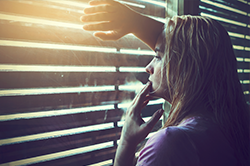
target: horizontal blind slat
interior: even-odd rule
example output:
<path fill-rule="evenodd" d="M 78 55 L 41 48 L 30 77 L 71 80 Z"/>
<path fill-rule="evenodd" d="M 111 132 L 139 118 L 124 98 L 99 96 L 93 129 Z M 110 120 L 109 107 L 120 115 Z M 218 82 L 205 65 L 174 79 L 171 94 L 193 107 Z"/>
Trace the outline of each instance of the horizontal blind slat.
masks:
<path fill-rule="evenodd" d="M 239 21 L 245 23 L 249 22 L 249 17 L 247 15 L 249 11 L 245 12 L 244 13 L 241 8 L 239 11 L 240 12 L 237 12 L 238 10 L 239 9 L 233 6 L 230 6 L 230 4 L 224 5 L 226 4 L 222 4 L 217 1 L 212 2 L 212 3 L 215 3 L 215 5 L 212 5 L 208 3 L 204 3 L 207 1 L 202 1 L 201 0 L 200 7 L 202 10 L 204 6 L 205 7 L 207 11 L 213 12 L 215 14 L 224 18 L 236 21 Z M 237 10 L 236 12 L 232 10 Z M 208 1 L 208 2 L 210 2 L 212 1 Z M 219 6 L 222 5 L 224 6 Z M 225 7 L 227 8 L 224 8 Z"/>
<path fill-rule="evenodd" d="M 81 127 L 85 126 L 86 127 L 99 124 L 112 122 L 119 121 L 123 115 L 123 111 L 119 109 L 102 110 L 98 111 L 92 111 L 90 108 L 89 112 L 83 113 L 72 114 L 64 115 L 58 116 L 60 115 L 54 116 L 52 115 L 47 117 L 44 115 L 46 117 L 38 117 L 40 118 L 32 117 L 27 118 L 29 119 L 24 119 L 4 121 L 0 122 L 1 126 L 0 131 L 5 133 L 6 134 L 0 136 L 0 139 L 4 139 L 29 135 L 41 133 L 67 129 Z M 47 111 L 49 115 L 51 111 Z M 43 114 L 46 114 L 45 110 Z"/>
<path fill-rule="evenodd" d="M 249 51 L 243 50 L 234 50 L 236 57 L 245 58 L 250 58 L 249 55 Z"/>
<path fill-rule="evenodd" d="M 55 153 L 62 151 L 78 148 L 89 146 L 95 146 L 95 144 L 99 144 L 116 140 L 120 137 L 121 128 L 111 128 L 113 129 L 102 130 L 85 133 L 78 134 L 74 134 L 67 136 L 56 137 L 44 140 L 37 140 L 30 142 L 26 142 L 13 145 L 5 145 L 0 147 L 0 151 L 5 151 L 4 157 L 5 155 L 5 158 L 0 162 L 9 162 L 12 160 L 18 160 L 22 159 L 29 158 L 46 154 Z M 22 147 L 26 147 L 27 149 L 25 154 L 21 154 L 23 152 L 17 149 L 22 149 Z M 83 152 L 86 153 L 87 151 Z M 43 143 L 46 142 L 46 144 Z M 12 151 L 15 150 L 17 151 Z"/>
<path fill-rule="evenodd" d="M 8 165 L 26 165 L 38 163 L 42 163 L 43 165 L 45 164 L 44 162 L 53 160 L 58 164 L 55 160 L 67 157 L 71 157 L 75 158 L 76 155 L 83 155 L 83 160 L 86 153 L 84 152 L 89 151 L 89 153 L 94 153 L 106 151 L 106 150 L 111 148 L 114 149 L 112 143 L 113 142 L 108 142 L 99 145 L 87 147 L 82 147 L 74 149 L 72 149 L 55 153 L 42 155 L 43 156 L 38 156 L 30 158 L 14 161 L 5 164 Z"/>
<path fill-rule="evenodd" d="M 136 49 L 134 54 L 129 54 L 111 53 L 105 53 L 92 51 L 92 52 L 69 50 L 54 49 L 34 48 L 12 47 L 8 47 L 0 46 L 0 55 L 1 53 L 0 62 L 3 64 L 22 64 L 53 65 L 75 65 L 84 66 L 82 65 L 89 66 L 145 66 L 149 63 L 152 58 L 152 56 L 141 54 L 137 54 Z"/>
<path fill-rule="evenodd" d="M 47 2 L 49 1 L 15 1 L 5 0 L 1 0 L 0 3 L 0 11 L 3 13 L 9 13 L 17 15 L 24 15 L 33 17 L 37 17 L 50 19 L 55 20 L 61 20 L 66 21 L 75 22 L 79 23 L 81 21 L 79 19 L 81 15 L 83 15 L 83 7 L 82 11 L 78 10 L 71 10 L 71 12 L 69 7 L 67 11 L 67 9 L 58 7 L 59 8 L 54 7 L 54 8 Z M 87 1 L 86 4 L 87 6 Z"/>
<path fill-rule="evenodd" d="M 250 6 L 244 3 L 240 1 L 242 0 L 233 1 L 229 0 L 219 1 L 221 0 L 212 0 L 212 3 L 211 0 L 202 0 L 200 1 L 208 4 L 211 4 L 211 6 L 216 7 L 218 7 L 217 3 L 218 4 L 219 4 L 221 8 L 237 13 L 244 15 L 246 15 L 246 13 L 249 13 L 248 7 Z M 206 2 L 211 1 L 208 3 Z M 233 9 L 230 9 L 231 8 Z M 236 10 L 238 11 L 235 11 Z"/>
<path fill-rule="evenodd" d="M 238 73 L 239 79 L 242 80 L 249 80 L 249 75 L 250 71 L 249 73 Z"/>
<path fill-rule="evenodd" d="M 241 39 L 233 38 L 231 37 L 232 44 L 235 45 L 239 45 L 245 47 L 249 47 L 250 49 L 250 40 L 246 39 Z"/>
<path fill-rule="evenodd" d="M 88 92 L 77 94 L 79 93 L 59 94 L 40 95 L 18 96 L 4 97 L 0 97 L 1 102 L 1 106 L 0 110 L 1 114 L 20 113 L 26 112 L 28 111 L 32 112 L 48 110 L 65 109 L 71 108 L 82 107 L 87 106 L 102 105 L 102 103 L 107 104 L 107 103 L 112 104 L 118 103 L 124 100 L 131 100 L 134 96 L 134 92 L 126 91 L 108 91 L 106 92 Z M 16 103 L 14 104 L 11 103 Z"/>
<path fill-rule="evenodd" d="M 148 75 L 146 72 L 142 73 L 137 73 L 139 72 L 133 73 L 123 72 L 117 73 L 119 72 L 88 72 L 90 73 L 84 72 L 0 72 L 0 78 L 5 78 L 0 80 L 0 89 L 8 89 L 27 88 L 31 88 L 54 87 L 66 87 L 89 86 L 113 85 L 122 85 L 131 82 L 135 82 L 139 80 L 146 82 Z"/>
<path fill-rule="evenodd" d="M 55 153 L 58 151 L 66 150 L 64 148 L 71 149 L 70 146 L 76 147 L 77 146 L 92 145 L 112 140 L 117 139 L 121 130 L 121 128 L 113 128 L 115 129 L 111 129 L 100 131 L 96 131 L 92 132 L 92 131 L 86 133 L 80 134 L 74 134 L 74 132 L 68 136 L 67 137 L 59 135 L 59 138 L 55 137 L 51 138 L 46 141 L 46 145 L 41 146 L 41 144 L 45 144 L 41 141 L 33 141 L 30 143 L 23 143 L 15 145 L 8 145 L 0 146 L 0 151 L 4 149 L 6 153 L 5 154 L 5 160 L 7 163 L 8 159 L 8 155 L 12 160 L 14 155 L 16 161 L 22 159 L 22 155 L 20 151 L 12 152 L 13 148 L 14 148 L 18 149 L 19 145 L 21 147 L 25 146 L 26 147 L 30 147 L 26 152 L 25 157 L 31 157 L 44 154 L 51 153 Z M 160 105 L 157 105 L 150 108 L 148 107 L 143 111 L 148 113 L 143 115 L 144 116 L 151 116 L 153 112 L 152 113 L 152 108 L 157 109 L 161 107 Z M 161 122 L 160 122 L 154 127 L 153 131 L 157 131 L 161 126 Z M 55 123 L 69 125 L 66 120 L 64 123 L 62 123 L 54 119 L 54 122 L 51 121 L 51 123 Z M 49 126 L 57 126 L 46 122 L 45 124 Z M 83 119 L 85 119 L 83 117 L 79 117 L 79 113 L 76 118 Z M 38 123 L 34 121 L 34 122 L 38 128 L 39 126 L 39 121 Z M 25 126 L 22 127 L 30 130 L 30 126 L 24 127 Z M 19 126 L 22 124 L 15 124 Z M 73 127 L 67 126 L 71 129 Z M 54 131 L 61 131 L 58 129 Z M 76 120 L 75 118 L 71 118 L 72 121 L 72 119 Z M 64 146 L 59 146 L 63 144 Z M 93 111 L 92 114 L 94 115 Z M 96 138 L 93 140 L 91 139 Z M 67 146 L 64 145 L 65 143 Z M 148 111 L 151 110 L 151 112 Z M 39 147 L 39 149 L 36 148 Z"/>

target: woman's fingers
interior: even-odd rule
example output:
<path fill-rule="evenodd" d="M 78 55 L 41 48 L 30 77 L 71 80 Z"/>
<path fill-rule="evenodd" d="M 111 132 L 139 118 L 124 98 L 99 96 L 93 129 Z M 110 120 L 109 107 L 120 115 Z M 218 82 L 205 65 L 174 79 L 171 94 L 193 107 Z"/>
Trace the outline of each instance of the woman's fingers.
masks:
<path fill-rule="evenodd" d="M 107 21 L 111 21 L 117 18 L 116 17 L 114 14 L 110 13 L 96 13 L 98 14 L 94 14 L 81 16 L 80 20 L 83 22 L 94 22 Z"/>
<path fill-rule="evenodd" d="M 144 102 L 145 100 L 146 95 L 148 94 L 151 87 L 151 84 L 153 83 L 149 82 L 145 85 L 145 86 L 140 92 L 138 95 L 138 97 L 135 103 L 135 104 L 139 104 Z"/>
<path fill-rule="evenodd" d="M 149 121 L 148 121 L 144 124 L 146 127 L 147 132 L 150 132 L 155 125 L 158 121 L 162 115 L 164 111 L 163 109 L 160 109 L 156 111 L 150 119 Z"/>
<path fill-rule="evenodd" d="M 141 112 L 142 108 L 143 108 L 148 104 L 150 97 L 151 96 L 147 95 L 149 91 L 150 85 L 151 87 L 151 82 L 148 82 L 145 87 L 141 90 L 139 94 L 138 93 L 133 101 L 132 106 L 136 107 L 135 108 L 134 110 L 133 108 L 134 114 L 138 114 L 138 116 Z"/>
<path fill-rule="evenodd" d="M 107 32 L 96 32 L 95 31 L 94 36 L 101 39 L 102 40 L 117 40 L 124 36 L 126 34 L 124 33 L 118 33 L 115 31 L 111 31 Z"/>
<path fill-rule="evenodd" d="M 94 0 L 89 2 L 89 6 L 90 5 L 94 7 L 89 7 L 84 9 L 84 13 L 87 14 L 91 14 L 101 12 L 112 12 L 110 13 L 117 11 L 118 7 L 120 4 L 120 3 L 113 0 Z"/>
<path fill-rule="evenodd" d="M 138 101 L 141 96 L 142 92 L 146 89 L 149 83 L 149 81 L 141 90 L 135 97 L 133 100 L 132 105 L 138 104 Z"/>
<path fill-rule="evenodd" d="M 99 13 L 108 12 L 112 13 L 116 11 L 116 8 L 113 6 L 106 4 L 105 5 L 101 5 L 87 8 L 84 9 L 84 13 L 87 14 Z"/>
<path fill-rule="evenodd" d="M 110 4 L 114 4 L 118 3 L 113 0 L 91 0 L 90 2 L 89 0 L 89 5 L 95 6 L 96 5 Z"/>
<path fill-rule="evenodd" d="M 145 100 L 141 106 L 141 110 L 142 109 L 148 104 L 149 100 Z"/>
<path fill-rule="evenodd" d="M 120 24 L 119 26 L 116 22 L 101 22 L 103 23 L 90 24 L 84 25 L 83 28 L 84 30 L 93 31 L 112 31 L 119 28 Z"/>
<path fill-rule="evenodd" d="M 149 102 L 153 97 L 152 97 L 148 95 L 147 95 L 144 102 L 143 103 L 141 107 L 142 108 L 144 108 Z"/>
<path fill-rule="evenodd" d="M 87 24 L 83 26 L 83 29 L 87 31 L 103 31 L 99 33 L 95 33 L 95 36 L 103 40 L 116 40 L 124 36 L 129 33 L 133 33 L 133 27 L 137 26 L 135 21 L 133 20 L 136 20 L 138 14 L 127 6 L 117 1 L 113 0 L 93 0 L 88 3 L 92 6 L 84 9 L 85 15 L 80 18 L 81 21 L 87 23 Z M 109 31 L 107 32 L 102 32 L 104 31 Z"/>

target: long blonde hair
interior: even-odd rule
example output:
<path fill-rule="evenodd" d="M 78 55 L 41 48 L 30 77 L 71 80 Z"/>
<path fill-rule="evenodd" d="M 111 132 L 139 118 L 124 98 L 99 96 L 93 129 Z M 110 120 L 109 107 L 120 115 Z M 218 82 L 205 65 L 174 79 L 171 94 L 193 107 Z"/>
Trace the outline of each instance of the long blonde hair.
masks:
<path fill-rule="evenodd" d="M 226 137 L 230 142 L 234 149 L 239 162 L 246 160 L 249 156 L 249 113 L 238 76 L 237 71 L 237 65 L 236 60 L 230 39 L 225 29 L 216 21 L 207 17 L 197 16 L 189 16 L 172 17 L 173 23 L 171 30 L 166 32 L 166 44 L 164 60 L 164 67 L 167 78 L 170 99 L 172 106 L 169 116 L 164 126 L 165 127 L 177 125 L 186 117 L 194 113 L 193 107 L 201 103 L 213 114 L 215 122 L 219 124 Z"/>

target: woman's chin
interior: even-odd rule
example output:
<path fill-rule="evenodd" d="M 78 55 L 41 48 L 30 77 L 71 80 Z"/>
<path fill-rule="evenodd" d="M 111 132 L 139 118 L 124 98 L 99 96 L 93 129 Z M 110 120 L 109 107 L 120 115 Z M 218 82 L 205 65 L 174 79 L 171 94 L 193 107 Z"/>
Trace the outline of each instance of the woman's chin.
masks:
<path fill-rule="evenodd" d="M 155 98 L 162 98 L 168 101 L 169 103 L 170 101 L 169 97 L 166 97 L 166 94 L 163 94 L 161 90 L 161 92 L 153 90 L 154 91 L 150 91 L 149 95 Z"/>

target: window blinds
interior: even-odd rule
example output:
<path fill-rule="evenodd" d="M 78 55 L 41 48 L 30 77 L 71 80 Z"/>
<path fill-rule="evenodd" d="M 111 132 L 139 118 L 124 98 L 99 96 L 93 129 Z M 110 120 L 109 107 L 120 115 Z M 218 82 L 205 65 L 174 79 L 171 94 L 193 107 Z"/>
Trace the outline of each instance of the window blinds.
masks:
<path fill-rule="evenodd" d="M 228 32 L 232 42 L 235 54 L 237 58 L 238 68 L 238 73 L 240 81 L 242 84 L 243 91 L 245 95 L 247 103 L 250 105 L 250 97 L 249 93 L 250 83 L 250 9 L 250 1 L 242 0 L 234 0 L 236 1 L 228 0 L 200 0 L 199 10 L 201 16 L 207 16 L 212 18 L 220 22 L 225 28 Z"/>
<path fill-rule="evenodd" d="M 32 0 L 0 0 L 0 7 L 0 125 L 0 165 L 111 165 L 115 153 L 122 125 L 122 117 L 124 110 L 135 95 L 136 90 L 141 88 L 143 83 L 147 82 L 147 75 L 143 69 L 155 53 L 131 34 L 115 42 L 104 42 L 94 38 L 92 32 L 87 32 L 82 29 L 83 24 L 79 19 L 83 13 L 83 9 L 88 6 L 87 0 L 65 0 L 61 1 L 47 0 L 36 1 Z M 164 1 L 142 1 L 133 0 L 129 1 L 122 1 L 139 12 L 164 22 L 165 12 Z M 143 114 L 145 120 L 161 107 L 162 100 L 154 100 L 149 103 Z M 160 121 L 153 131 L 156 131 L 161 125 Z"/>

